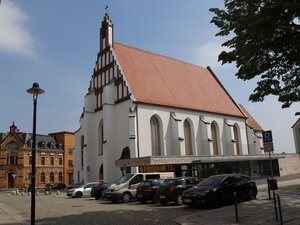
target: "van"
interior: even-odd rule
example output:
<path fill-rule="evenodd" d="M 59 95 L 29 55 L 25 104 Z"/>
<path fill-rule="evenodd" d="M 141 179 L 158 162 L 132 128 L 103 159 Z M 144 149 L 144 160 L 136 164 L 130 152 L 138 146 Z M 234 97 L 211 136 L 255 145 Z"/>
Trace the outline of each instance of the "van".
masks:
<path fill-rule="evenodd" d="M 153 173 L 133 173 L 127 174 L 119 179 L 115 184 L 111 185 L 104 194 L 104 198 L 110 200 L 115 203 L 121 200 L 122 202 L 126 203 L 132 201 L 130 200 L 136 198 L 136 194 L 138 185 L 143 181 L 151 179 L 163 179 L 174 178 L 174 172 L 155 172 Z"/>

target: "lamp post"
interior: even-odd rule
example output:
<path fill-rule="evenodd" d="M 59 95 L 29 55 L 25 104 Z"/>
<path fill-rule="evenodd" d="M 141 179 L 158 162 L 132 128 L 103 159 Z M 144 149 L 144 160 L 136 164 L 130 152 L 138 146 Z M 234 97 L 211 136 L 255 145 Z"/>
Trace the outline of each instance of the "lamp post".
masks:
<path fill-rule="evenodd" d="M 36 112 L 38 95 L 41 94 L 43 94 L 45 91 L 39 88 L 39 84 L 36 82 L 34 82 L 32 88 L 28 89 L 27 92 L 33 95 L 33 104 L 34 108 L 33 113 L 33 134 L 32 153 L 32 163 L 31 190 L 31 225 L 34 225 L 35 223 L 35 178 L 36 170 L 35 172 L 36 162 Z"/>

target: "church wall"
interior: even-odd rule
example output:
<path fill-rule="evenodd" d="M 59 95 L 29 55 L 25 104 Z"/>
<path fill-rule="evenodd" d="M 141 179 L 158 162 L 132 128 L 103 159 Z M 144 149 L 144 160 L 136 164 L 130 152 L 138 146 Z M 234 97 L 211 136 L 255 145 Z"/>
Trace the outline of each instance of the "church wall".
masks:
<path fill-rule="evenodd" d="M 210 150 L 210 145 L 207 143 L 209 138 L 211 138 L 210 125 L 207 125 L 200 121 L 199 116 L 204 116 L 206 122 L 210 123 L 214 121 L 218 124 L 219 132 L 221 155 L 232 154 L 233 150 L 228 147 L 233 145 L 227 144 L 232 142 L 232 136 L 231 131 L 224 122 L 225 118 L 229 124 L 237 123 L 240 129 L 242 149 L 242 154 L 248 154 L 248 149 L 246 129 L 245 120 L 242 118 L 213 114 L 195 112 L 191 111 L 146 105 L 139 105 L 138 110 L 139 114 L 138 119 L 139 130 L 142 130 L 139 135 L 140 143 L 140 156 L 151 156 L 151 135 L 150 120 L 153 115 L 157 115 L 162 121 L 163 139 L 163 151 L 165 156 L 174 155 L 185 155 L 185 149 L 184 140 L 183 124 L 185 119 L 191 120 L 194 137 L 194 152 L 198 155 L 205 155 L 212 154 Z M 173 123 L 175 123 L 172 118 L 170 120 L 170 112 L 174 112 L 177 119 L 179 119 L 177 130 L 174 127 Z M 180 151 L 176 150 L 176 146 L 180 146 Z M 169 128 L 173 126 L 173 130 Z M 175 132 L 177 136 L 174 137 Z"/>

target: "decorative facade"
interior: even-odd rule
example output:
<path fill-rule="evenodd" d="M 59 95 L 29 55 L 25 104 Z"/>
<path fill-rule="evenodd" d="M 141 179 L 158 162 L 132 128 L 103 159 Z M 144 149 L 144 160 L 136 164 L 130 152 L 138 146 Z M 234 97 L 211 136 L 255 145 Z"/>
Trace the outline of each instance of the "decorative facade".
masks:
<path fill-rule="evenodd" d="M 191 175 L 204 176 L 203 170 L 207 170 L 206 166 L 199 168 L 194 163 L 219 161 L 223 159 L 230 160 L 235 160 L 235 156 L 241 156 L 248 159 L 251 155 L 260 156 L 260 160 L 266 160 L 263 151 L 261 137 L 262 128 L 252 127 L 248 112 L 234 101 L 210 68 L 205 68 L 115 42 L 113 36 L 113 24 L 106 13 L 100 31 L 100 48 L 87 93 L 84 98 L 83 112 L 80 119 L 80 129 L 75 132 L 75 163 L 74 174 L 75 182 L 86 182 L 98 180 L 114 181 L 123 174 L 127 172 L 173 171 L 178 175 Z"/>
<path fill-rule="evenodd" d="M 0 133 L 0 188 L 27 188 L 31 181 L 32 155 L 32 134 L 20 132 L 14 124 L 10 127 L 10 131 L 5 133 Z M 67 185 L 73 182 L 73 178 L 70 177 L 71 181 L 68 181 L 69 177 L 65 175 L 65 160 L 71 158 L 64 153 L 70 149 L 74 150 L 74 139 L 72 145 L 71 141 L 68 143 L 55 137 L 59 134 L 47 135 L 43 135 L 37 134 L 36 139 L 36 187 L 44 187 L 46 183 L 66 183 Z M 74 136 L 74 134 L 69 134 Z"/>

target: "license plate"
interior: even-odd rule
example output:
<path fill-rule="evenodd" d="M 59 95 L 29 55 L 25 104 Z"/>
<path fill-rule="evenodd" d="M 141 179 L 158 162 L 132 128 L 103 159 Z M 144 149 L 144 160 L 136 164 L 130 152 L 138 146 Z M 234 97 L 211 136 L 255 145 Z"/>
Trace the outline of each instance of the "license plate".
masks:
<path fill-rule="evenodd" d="M 167 197 L 163 196 L 160 196 L 160 199 L 165 199 Z"/>
<path fill-rule="evenodd" d="M 184 202 L 191 203 L 193 201 L 190 199 L 186 199 L 185 197 Z"/>

